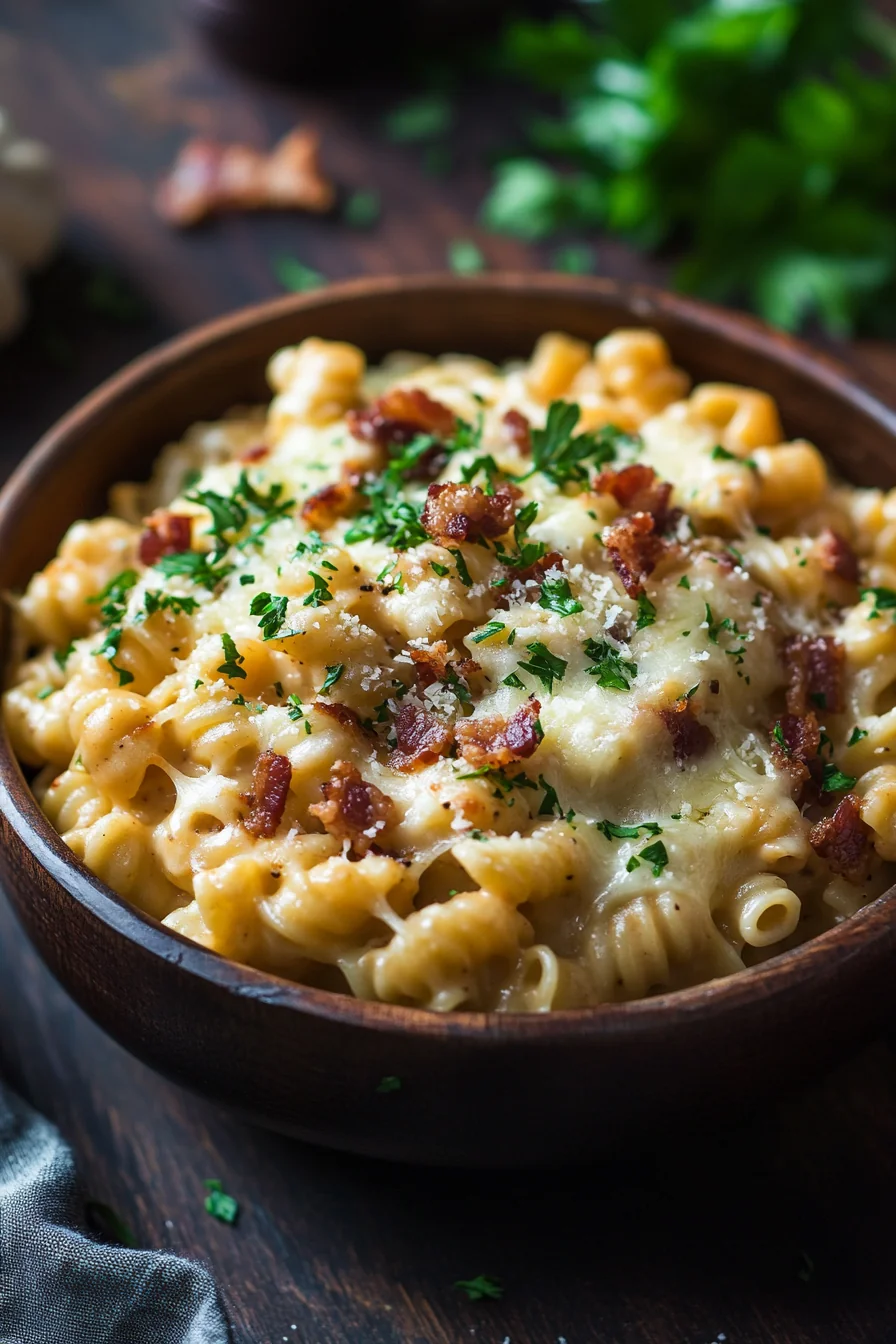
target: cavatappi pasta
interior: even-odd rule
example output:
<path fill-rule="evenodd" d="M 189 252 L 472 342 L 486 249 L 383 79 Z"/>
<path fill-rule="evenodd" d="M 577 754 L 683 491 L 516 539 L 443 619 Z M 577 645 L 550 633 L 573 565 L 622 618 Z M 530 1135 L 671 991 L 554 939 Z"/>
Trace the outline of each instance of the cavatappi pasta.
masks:
<path fill-rule="evenodd" d="M 358 348 L 311 338 L 271 359 L 272 405 L 195 427 L 162 454 L 150 484 L 115 487 L 109 517 L 72 525 L 54 558 L 16 601 L 21 654 L 4 699 L 7 726 L 45 812 L 76 855 L 111 887 L 176 931 L 227 956 L 324 988 L 420 1007 L 539 1011 L 636 998 L 742 970 L 846 918 L 893 882 L 896 838 L 896 564 L 896 494 L 838 484 L 813 444 L 785 441 L 774 402 L 760 391 L 713 383 L 693 389 L 655 332 L 624 329 L 592 346 L 556 332 L 543 336 L 528 363 L 500 369 L 475 358 L 396 355 L 369 371 Z"/>

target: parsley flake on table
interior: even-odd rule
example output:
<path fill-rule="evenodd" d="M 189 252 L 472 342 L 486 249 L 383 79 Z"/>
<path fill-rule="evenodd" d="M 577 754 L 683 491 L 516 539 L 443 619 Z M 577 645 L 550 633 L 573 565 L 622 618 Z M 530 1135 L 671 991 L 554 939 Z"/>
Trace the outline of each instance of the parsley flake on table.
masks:
<path fill-rule="evenodd" d="M 271 267 L 280 285 L 286 290 L 292 292 L 306 292 L 326 286 L 327 278 L 322 273 L 289 254 L 277 254 L 272 258 Z"/>
<path fill-rule="evenodd" d="M 471 1301 L 492 1300 L 499 1300 L 503 1295 L 504 1290 L 499 1280 L 491 1276 L 485 1275 L 478 1275 L 473 1279 L 455 1281 L 455 1287 L 465 1292 Z"/>
<path fill-rule="evenodd" d="M 399 1076 L 388 1075 L 381 1078 L 375 1089 L 378 1094 L 391 1094 L 400 1091 L 402 1087 L 402 1081 Z"/>
<path fill-rule="evenodd" d="M 239 1204 L 235 1198 L 224 1191 L 222 1181 L 215 1179 L 208 1179 L 203 1182 L 207 1193 L 204 1202 L 205 1211 L 218 1220 L 230 1225 L 235 1223 L 239 1214 Z"/>

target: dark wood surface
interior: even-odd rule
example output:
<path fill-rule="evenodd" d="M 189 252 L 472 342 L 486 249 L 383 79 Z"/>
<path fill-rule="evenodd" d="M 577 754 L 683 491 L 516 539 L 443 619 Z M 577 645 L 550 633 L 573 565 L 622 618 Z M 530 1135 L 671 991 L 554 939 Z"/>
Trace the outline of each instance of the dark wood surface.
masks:
<path fill-rule="evenodd" d="M 626 1148 L 588 1171 L 495 1176 L 427 1173 L 329 1155 L 236 1123 L 149 1072 L 103 1036 L 51 982 L 4 906 L 0 910 L 0 1060 L 4 1076 L 58 1123 L 73 1145 L 88 1190 L 120 1212 L 142 1244 L 170 1247 L 210 1262 L 229 1304 L 238 1344 L 272 1344 L 296 1338 L 310 1344 L 556 1344 L 709 1344 L 723 1333 L 731 1344 L 883 1343 L 896 1339 L 893 1209 L 896 1199 L 896 1062 L 890 1041 L 875 1042 L 811 1089 L 746 1123 L 721 1112 L 715 1139 L 687 1145 L 658 1131 L 649 1153 Z M 307 97 L 262 89 L 214 66 L 179 22 L 173 0 L 6 0 L 0 7 L 0 87 L 3 99 L 30 130 L 50 140 L 63 161 L 69 197 L 67 254 L 37 288 L 37 326 L 13 349 L 0 353 L 3 470 L 8 470 L 53 418 L 106 374 L 165 334 L 276 291 L 270 254 L 288 250 L 332 277 L 384 270 L 421 271 L 440 265 L 451 236 L 476 236 L 493 265 L 534 266 L 536 251 L 480 235 L 471 223 L 481 183 L 471 155 L 452 179 L 432 180 L 421 171 L 417 153 L 386 145 L 373 131 L 388 90 Z M 194 235 L 171 235 L 150 213 L 150 189 L 184 136 L 196 129 L 265 143 L 299 117 L 321 126 L 327 163 L 345 185 L 381 185 L 385 206 L 383 225 L 368 236 L 331 221 L 228 218 Z M 80 308 L 83 265 L 112 265 L 148 297 L 149 320 L 127 327 Z M 209 1219 L 202 1207 L 204 1177 L 220 1177 L 242 1203 L 241 1221 L 232 1229 Z M 657 279 L 663 272 L 613 244 L 603 244 L 600 268 L 613 274 Z M 503 1301 L 470 1305 L 452 1284 L 479 1272 L 502 1278 Z M 488 96 L 473 97 L 463 142 L 494 139 Z M 852 354 L 867 376 L 892 377 L 894 361 L 886 349 L 865 346 Z"/>

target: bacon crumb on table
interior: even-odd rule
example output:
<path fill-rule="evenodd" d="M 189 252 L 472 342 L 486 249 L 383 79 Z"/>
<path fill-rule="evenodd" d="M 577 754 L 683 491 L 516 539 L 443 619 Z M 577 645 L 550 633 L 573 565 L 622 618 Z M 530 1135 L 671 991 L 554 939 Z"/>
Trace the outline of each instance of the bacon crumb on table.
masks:
<path fill-rule="evenodd" d="M 138 555 L 141 563 L 148 566 L 155 565 L 162 556 L 190 550 L 192 538 L 192 517 L 185 515 L 180 515 L 167 512 L 161 512 L 144 519 L 146 526 L 138 542 Z"/>
<path fill-rule="evenodd" d="M 673 706 L 658 709 L 657 712 L 668 732 L 672 743 L 676 763 L 681 769 L 686 762 L 694 757 L 702 756 L 715 741 L 711 730 L 697 719 L 692 703 L 689 699 L 681 698 Z"/>
<path fill-rule="evenodd" d="M 810 843 L 817 854 L 826 861 L 831 871 L 854 883 L 860 883 L 868 874 L 873 854 L 871 828 L 862 820 L 860 799 L 850 792 L 839 802 L 832 816 L 819 821 L 812 829 L 809 837 Z"/>
<path fill-rule="evenodd" d="M 442 544 L 451 544 L 482 539 L 494 539 L 505 534 L 513 525 L 516 511 L 515 506 L 522 493 L 512 484 L 503 484 L 491 495 L 487 495 L 480 487 L 461 483 L 434 484 L 430 485 L 421 520 L 422 527 L 432 539 Z"/>
<path fill-rule="evenodd" d="M 327 832 L 340 841 L 348 840 L 353 854 L 360 858 L 369 851 L 380 835 L 395 819 L 394 803 L 374 785 L 364 780 L 355 766 L 339 760 L 333 767 L 330 778 L 321 784 L 323 801 L 310 807 L 308 812 L 320 820 Z"/>
<path fill-rule="evenodd" d="M 213 214 L 234 211 L 268 209 L 295 209 L 316 212 L 329 211 L 335 200 L 334 186 L 321 172 L 318 157 L 319 138 L 315 132 L 296 128 L 285 136 L 269 153 L 239 143 L 225 144 L 201 137 L 193 137 L 182 147 L 172 168 L 157 190 L 154 203 L 156 211 L 167 223 L 188 228 Z"/>
<path fill-rule="evenodd" d="M 466 762 L 477 769 L 487 766 L 496 769 L 504 768 L 531 756 L 540 744 L 543 734 L 538 721 L 541 708 L 539 700 L 533 699 L 522 706 L 509 718 L 501 715 L 468 718 L 459 720 L 455 726 L 455 736 L 461 754 Z"/>
<path fill-rule="evenodd" d="M 456 428 L 456 418 L 450 408 L 432 398 L 420 388 L 393 388 L 363 409 L 349 411 L 346 420 L 350 433 L 356 438 L 386 448 L 406 445 L 419 435 L 428 434 L 442 440 L 449 438 Z"/>
<path fill-rule="evenodd" d="M 255 836 L 269 838 L 275 834 L 283 816 L 291 782 L 292 768 L 288 758 L 272 751 L 264 751 L 258 758 L 253 771 L 252 808 L 244 823 L 246 829 Z"/>
<path fill-rule="evenodd" d="M 388 765 L 407 774 L 432 764 L 447 752 L 453 739 L 452 729 L 424 708 L 407 703 L 401 705 L 396 714 L 393 725 L 396 739 L 396 748 L 388 758 Z"/>
<path fill-rule="evenodd" d="M 794 635 L 784 641 L 783 655 L 787 679 L 787 708 L 789 713 L 798 716 L 804 715 L 813 707 L 831 713 L 839 713 L 844 709 L 843 686 L 844 647 L 832 636 L 816 636 Z"/>

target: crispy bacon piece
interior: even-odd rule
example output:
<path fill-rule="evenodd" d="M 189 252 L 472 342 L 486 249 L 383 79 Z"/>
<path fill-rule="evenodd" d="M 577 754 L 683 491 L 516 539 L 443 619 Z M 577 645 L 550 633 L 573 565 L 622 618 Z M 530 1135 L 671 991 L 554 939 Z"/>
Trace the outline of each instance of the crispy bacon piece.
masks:
<path fill-rule="evenodd" d="M 310 806 L 309 813 L 320 820 L 329 834 L 340 841 L 349 840 L 353 855 L 361 857 L 369 851 L 384 830 L 396 820 L 394 803 L 374 785 L 364 780 L 355 766 L 339 760 L 333 767 L 330 778 L 321 784 L 323 802 Z"/>
<path fill-rule="evenodd" d="M 269 446 L 263 443 L 260 443 L 245 450 L 239 457 L 240 462 L 249 463 L 257 462 L 263 460 L 270 455 L 271 450 Z"/>
<path fill-rule="evenodd" d="M 804 785 L 811 781 L 816 787 L 820 786 L 823 776 L 823 764 L 818 754 L 820 745 L 820 728 L 815 714 L 811 711 L 803 715 L 785 714 L 770 728 L 772 758 L 777 768 L 788 773 L 792 781 L 795 794 L 802 795 Z M 779 727 L 783 745 L 775 731 Z"/>
<path fill-rule="evenodd" d="M 416 682 L 422 690 L 438 682 L 446 682 L 450 670 L 460 679 L 466 681 L 481 670 L 481 665 L 475 660 L 471 658 L 452 660 L 447 642 L 439 641 L 427 648 L 410 648 L 408 652 L 415 666 Z"/>
<path fill-rule="evenodd" d="M 433 763 L 446 753 L 451 743 L 453 734 L 450 727 L 442 723 L 426 710 L 409 703 L 403 703 L 393 719 L 397 745 L 387 760 L 392 768 L 410 773 Z"/>
<path fill-rule="evenodd" d="M 282 819 L 291 783 L 292 769 L 288 758 L 272 751 L 264 751 L 257 759 L 253 773 L 252 808 L 244 823 L 247 830 L 255 836 L 269 838 L 275 834 Z"/>
<path fill-rule="evenodd" d="M 527 456 L 531 454 L 531 426 L 527 417 L 521 412 L 515 409 L 510 409 L 502 418 L 502 428 L 505 438 L 511 443 L 516 446 L 520 453 Z"/>
<path fill-rule="evenodd" d="M 783 654 L 788 683 L 786 699 L 788 713 L 799 716 L 804 715 L 812 708 L 819 708 L 831 713 L 839 713 L 844 709 L 843 690 L 843 670 L 845 649 L 834 637 L 797 635 L 788 638 L 784 645 Z"/>
<path fill-rule="evenodd" d="M 634 598 L 642 594 L 644 581 L 653 571 L 665 553 L 673 551 L 674 546 L 660 537 L 653 514 L 638 512 L 630 516 L 622 518 L 606 530 L 603 538 L 606 549 L 627 594 Z"/>
<path fill-rule="evenodd" d="M 671 738 L 676 763 L 681 769 L 690 758 L 702 756 L 715 741 L 711 730 L 697 719 L 691 701 L 682 697 L 671 707 L 657 709 L 658 713 Z"/>
<path fill-rule="evenodd" d="M 673 487 L 671 483 L 659 479 L 653 469 L 643 464 L 633 464 L 618 470 L 611 468 L 603 469 L 592 484 L 595 492 L 601 494 L 611 494 L 626 513 L 648 513 L 654 516 L 657 531 L 664 531 L 669 517 L 668 503 Z"/>
<path fill-rule="evenodd" d="M 525 600 L 531 602 L 537 600 L 541 593 L 541 587 L 546 574 L 556 568 L 562 569 L 565 559 L 559 552 L 551 551 L 524 568 L 517 568 L 506 566 L 504 571 L 507 581 L 496 600 L 496 606 L 506 610 L 510 605 L 510 593 L 515 581 L 525 585 Z"/>
<path fill-rule="evenodd" d="M 316 699 L 313 703 L 314 710 L 334 720 L 347 730 L 354 731 L 364 734 L 368 732 L 356 711 L 343 703 L 320 699 Z"/>
<path fill-rule="evenodd" d="M 192 537 L 192 517 L 165 512 L 159 512 L 146 519 L 146 529 L 141 535 L 138 546 L 138 553 L 141 563 L 148 566 L 155 565 L 162 556 L 185 551 L 190 549 Z"/>
<path fill-rule="evenodd" d="M 337 519 L 348 516 L 357 507 L 359 500 L 359 493 L 352 480 L 344 479 L 323 486 L 308 497 L 302 506 L 301 515 L 303 521 L 311 528 L 319 530 L 332 526 Z"/>
<path fill-rule="evenodd" d="M 346 420 L 350 433 L 355 437 L 385 448 L 406 445 L 419 435 L 428 434 L 441 440 L 449 438 L 455 430 L 456 418 L 450 408 L 432 398 L 421 388 L 393 388 L 362 410 L 349 410 Z"/>
<path fill-rule="evenodd" d="M 333 185 L 321 172 L 318 159 L 319 138 L 316 133 L 296 128 L 287 135 L 268 153 L 239 143 L 223 144 L 201 137 L 193 137 L 182 147 L 172 168 L 157 190 L 154 203 L 157 213 L 168 223 L 182 227 L 193 226 L 211 214 L 231 211 L 268 209 L 297 209 L 323 213 L 332 207 L 335 197 Z"/>
<path fill-rule="evenodd" d="M 499 486 L 493 495 L 487 495 L 480 487 L 461 483 L 434 484 L 430 485 L 421 520 L 422 526 L 431 538 L 442 544 L 498 538 L 513 526 L 515 515 L 515 504 L 521 493 L 516 486 L 506 483 Z"/>
<path fill-rule="evenodd" d="M 832 529 L 826 528 L 818 537 L 815 549 L 822 568 L 826 573 L 832 574 L 850 583 L 857 583 L 859 579 L 859 563 L 857 555 L 850 544 L 843 536 Z"/>
<path fill-rule="evenodd" d="M 461 719 L 455 724 L 455 736 L 463 759 L 476 769 L 486 766 L 497 769 L 506 767 L 529 757 L 534 753 L 542 739 L 543 734 L 538 722 L 541 706 L 538 700 L 532 699 L 518 709 L 510 718 L 500 715 Z"/>
<path fill-rule="evenodd" d="M 860 799 L 850 792 L 838 804 L 832 816 L 822 820 L 813 826 L 809 837 L 810 843 L 817 854 L 827 862 L 831 871 L 844 877 L 850 882 L 859 883 L 868 875 L 873 852 L 871 840 L 872 830 L 862 819 Z"/>

